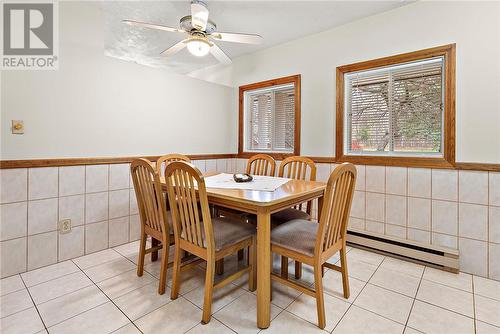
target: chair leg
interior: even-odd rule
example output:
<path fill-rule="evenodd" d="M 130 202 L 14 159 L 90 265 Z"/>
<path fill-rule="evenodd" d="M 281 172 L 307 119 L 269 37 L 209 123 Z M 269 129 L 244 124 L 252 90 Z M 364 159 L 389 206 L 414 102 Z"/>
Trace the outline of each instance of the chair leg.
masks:
<path fill-rule="evenodd" d="M 171 298 L 173 300 L 178 298 L 180 281 L 179 283 L 180 276 L 181 256 L 181 249 L 176 244 L 174 253 L 173 272 L 172 277 Z"/>
<path fill-rule="evenodd" d="M 221 259 L 216 261 L 215 268 L 215 273 L 218 275 L 222 275 L 224 272 L 224 260 L 223 258 Z"/>
<path fill-rule="evenodd" d="M 300 279 L 302 275 L 302 263 L 298 261 L 295 261 L 295 277 L 296 279 Z"/>
<path fill-rule="evenodd" d="M 209 323 L 211 316 L 211 311 L 213 291 L 214 279 L 215 268 L 214 267 L 214 262 L 209 259 L 207 260 L 206 275 L 205 281 L 204 298 L 203 310 L 202 319 L 202 323 L 205 324 Z"/>
<path fill-rule="evenodd" d="M 144 232 L 141 237 L 140 242 L 139 252 L 138 259 L 137 276 L 141 277 L 143 275 L 144 265 L 145 252 L 147 235 Z"/>
<path fill-rule="evenodd" d="M 162 256 L 161 261 L 160 277 L 159 284 L 158 293 L 162 296 L 165 292 L 166 280 L 168 265 L 169 254 L 169 250 L 170 246 L 165 246 L 170 243 L 167 240 L 164 244 Z"/>
<path fill-rule="evenodd" d="M 244 249 L 240 249 L 237 254 L 238 261 L 239 261 L 243 260 L 244 256 Z"/>
<path fill-rule="evenodd" d="M 281 258 L 281 277 L 285 279 L 288 279 L 288 257 L 286 257 L 282 255 Z"/>
<path fill-rule="evenodd" d="M 252 237 L 252 244 L 249 248 L 248 254 L 248 258 L 249 262 L 248 265 L 250 269 L 249 274 L 249 290 L 251 291 L 255 291 L 256 289 L 256 260 L 257 262 L 256 253 L 256 236 Z"/>
<path fill-rule="evenodd" d="M 349 281 L 348 276 L 347 264 L 346 253 L 346 249 L 344 245 L 343 247 L 340 251 L 341 269 L 343 286 L 344 298 L 348 299 L 350 295 Z"/>
<path fill-rule="evenodd" d="M 151 252 L 151 261 L 154 262 L 158 260 L 158 251 L 155 251 Z M 152 237 L 151 239 L 151 243 L 152 247 L 154 247 L 159 245 L 159 240 L 156 239 Z"/>
<path fill-rule="evenodd" d="M 324 300 L 322 280 L 322 272 L 321 265 L 315 265 L 314 269 L 316 298 L 317 310 L 318 320 L 318 324 L 319 328 L 324 329 L 326 325 L 325 313 L 324 304 Z"/>

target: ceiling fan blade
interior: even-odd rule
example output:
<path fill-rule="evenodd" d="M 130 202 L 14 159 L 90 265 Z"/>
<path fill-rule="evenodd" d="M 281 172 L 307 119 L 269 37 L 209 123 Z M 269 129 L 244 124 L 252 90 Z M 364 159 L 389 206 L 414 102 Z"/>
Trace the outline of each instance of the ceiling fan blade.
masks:
<path fill-rule="evenodd" d="M 225 32 L 214 32 L 209 36 L 217 40 L 228 42 L 244 43 L 249 44 L 258 44 L 262 43 L 263 39 L 262 36 L 255 34 L 230 33 Z"/>
<path fill-rule="evenodd" d="M 170 56 L 182 50 L 187 44 L 187 39 L 185 40 L 183 40 L 175 44 L 161 53 L 162 56 Z"/>
<path fill-rule="evenodd" d="M 207 26 L 209 11 L 205 3 L 201 1 L 196 0 L 192 0 L 194 1 L 191 1 L 191 14 L 192 24 L 195 28 L 200 30 L 205 31 Z"/>
<path fill-rule="evenodd" d="M 146 28 L 159 30 L 171 32 L 175 32 L 186 33 L 184 30 L 167 26 L 156 24 L 149 23 L 131 20 L 123 20 L 122 22 L 129 25 L 134 26 L 142 27 Z"/>
<path fill-rule="evenodd" d="M 221 63 L 227 65 L 231 64 L 232 62 L 230 58 L 215 44 L 213 43 L 210 49 L 210 53 Z"/>

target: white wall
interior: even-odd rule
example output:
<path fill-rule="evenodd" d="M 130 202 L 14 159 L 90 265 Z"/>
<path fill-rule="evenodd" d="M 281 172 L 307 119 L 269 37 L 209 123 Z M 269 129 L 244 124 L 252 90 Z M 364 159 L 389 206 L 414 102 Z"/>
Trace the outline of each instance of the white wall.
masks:
<path fill-rule="evenodd" d="M 226 129 L 232 126 L 227 115 L 233 111 L 227 103 L 233 99 L 233 90 L 227 87 L 103 56 L 103 18 L 99 6 L 94 3 L 79 2 L 75 3 L 61 2 L 59 10 L 60 28 L 60 65 L 58 71 L 3 71 L 1 81 L 1 159 L 14 159 L 146 155 L 154 155 L 168 152 L 199 153 L 232 153 L 232 143 L 226 139 Z M 25 135 L 10 135 L 10 122 L 14 119 L 24 120 Z"/>
<path fill-rule="evenodd" d="M 387 12 L 350 23 L 337 28 L 235 59 L 232 67 L 214 67 L 192 73 L 191 76 L 235 87 L 240 85 L 298 73 L 302 74 L 302 105 L 301 154 L 314 156 L 334 156 L 335 106 L 335 70 L 337 66 L 452 43 L 457 43 L 457 161 L 472 162 L 500 163 L 500 2 L 447 2 L 425 1 L 412 4 Z M 237 110 L 232 113 L 232 148 L 236 151 L 237 133 Z M 235 95 L 232 108 L 237 108 Z"/>

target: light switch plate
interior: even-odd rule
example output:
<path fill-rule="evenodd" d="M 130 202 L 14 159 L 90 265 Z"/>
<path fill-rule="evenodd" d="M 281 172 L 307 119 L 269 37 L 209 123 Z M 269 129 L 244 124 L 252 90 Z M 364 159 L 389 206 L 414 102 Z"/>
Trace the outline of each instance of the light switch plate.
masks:
<path fill-rule="evenodd" d="M 12 134 L 24 134 L 24 122 L 21 120 L 12 120 Z"/>

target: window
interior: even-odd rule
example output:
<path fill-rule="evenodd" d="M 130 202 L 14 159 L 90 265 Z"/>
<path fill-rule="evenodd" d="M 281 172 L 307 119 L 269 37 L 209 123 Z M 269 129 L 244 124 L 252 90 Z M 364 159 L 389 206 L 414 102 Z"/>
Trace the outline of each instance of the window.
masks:
<path fill-rule="evenodd" d="M 381 59 L 344 66 L 337 68 L 337 156 L 339 160 L 360 163 L 388 163 L 395 161 L 412 165 L 448 165 L 454 163 L 454 44 Z"/>
<path fill-rule="evenodd" d="M 300 130 L 300 75 L 288 77 L 261 82 L 240 87 L 239 153 L 249 155 L 259 152 L 279 156 L 299 154 Z"/>

